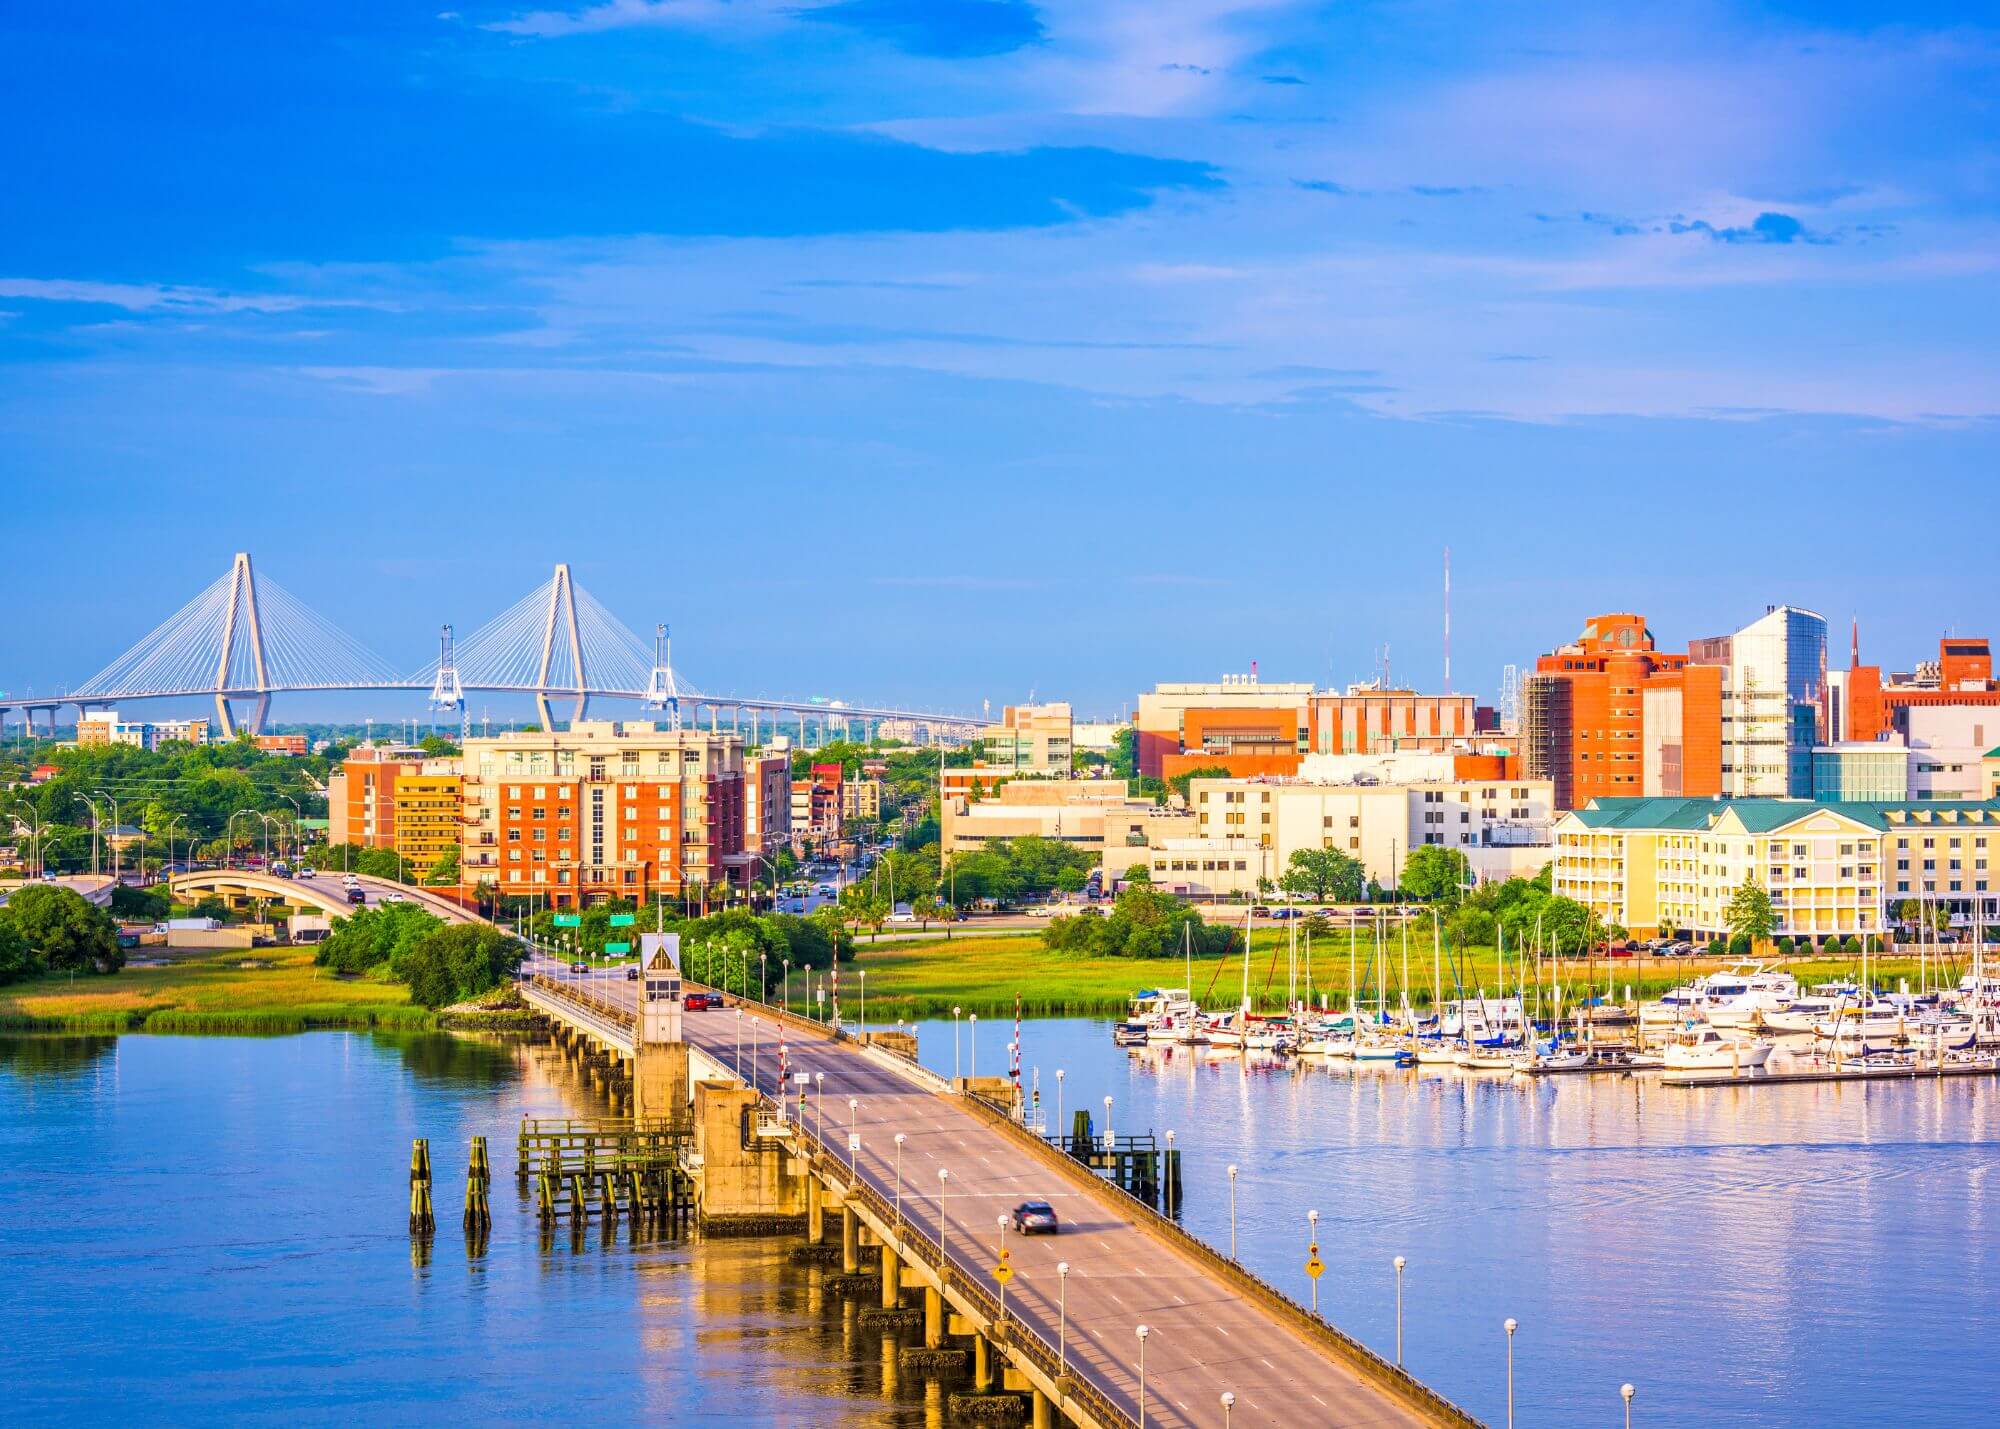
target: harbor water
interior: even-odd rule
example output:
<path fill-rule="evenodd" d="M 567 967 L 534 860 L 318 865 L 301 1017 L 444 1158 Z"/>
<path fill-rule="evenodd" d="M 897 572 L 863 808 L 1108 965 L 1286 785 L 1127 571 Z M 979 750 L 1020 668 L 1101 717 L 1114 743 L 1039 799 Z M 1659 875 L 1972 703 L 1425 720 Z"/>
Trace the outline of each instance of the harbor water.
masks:
<path fill-rule="evenodd" d="M 679 1240 L 542 1234 L 511 1176 L 519 1117 L 597 1111 L 548 1049 L 506 1039 L 321 1033 L 273 1038 L 0 1038 L 0 1311 L 7 1315 L 10 1418 L 31 1423 L 410 1422 L 467 1418 L 914 1425 L 942 1422 L 921 1381 L 906 1382 L 776 1242 Z M 1227 1165 L 1238 1165 L 1236 1238 L 1244 1263 L 1304 1301 L 1308 1209 L 1319 1210 L 1322 1311 L 1385 1355 L 1395 1347 L 1395 1255 L 1405 1256 L 1405 1357 L 1413 1372 L 1491 1423 L 1505 1421 L 1506 1317 L 1515 1317 L 1518 1424 L 1619 1424 L 1619 1383 L 1635 1383 L 1634 1423 L 1957 1425 L 1989 1419 L 2000 1377 L 1982 1342 L 2000 1316 L 1994 1168 L 2000 1085 L 1988 1079 L 1687 1089 L 1638 1078 L 1496 1076 L 1250 1057 L 1175 1047 L 1116 1049 L 1100 1020 L 1025 1023 L 1023 1075 L 1039 1084 L 1048 1123 L 1082 1105 L 1119 1132 L 1175 1129 L 1184 1164 L 1186 1225 L 1223 1251 L 1231 1244 Z M 469 1255 L 457 1226 L 466 1144 L 477 1133 L 492 1139 L 495 1227 L 483 1255 Z M 431 1139 L 440 1228 L 427 1258 L 414 1255 L 404 1223 L 410 1138 Z M 977 1071 L 1000 1072 L 1010 1030 L 989 1020 L 978 1029 Z M 920 1028 L 924 1061 L 953 1071 L 950 1020 Z M 970 1029 L 959 1028 L 961 1067 L 973 1071 Z"/>

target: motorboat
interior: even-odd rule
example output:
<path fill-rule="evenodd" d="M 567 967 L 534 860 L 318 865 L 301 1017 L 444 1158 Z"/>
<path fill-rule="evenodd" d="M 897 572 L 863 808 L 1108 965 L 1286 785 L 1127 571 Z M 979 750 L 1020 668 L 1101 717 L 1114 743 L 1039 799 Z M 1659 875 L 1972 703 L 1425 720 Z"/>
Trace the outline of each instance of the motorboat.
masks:
<path fill-rule="evenodd" d="M 1748 965 L 1727 971 L 1711 974 L 1701 981 L 1707 1021 L 1719 1028 L 1753 1027 L 1761 1017 L 1790 1006 L 1800 995 L 1796 979 L 1791 973 L 1772 971 L 1759 965 Z"/>
<path fill-rule="evenodd" d="M 1720 1027 L 1748 1027 L 1760 1017 L 1790 1005 L 1799 996 L 1796 979 L 1792 974 L 1772 971 L 1760 963 L 1738 965 L 1703 976 L 1639 1007 L 1639 1022 L 1646 1027 L 1674 1026 L 1704 1021 Z"/>
<path fill-rule="evenodd" d="M 1662 1049 L 1663 1067 L 1669 1071 L 1713 1071 L 1735 1073 L 1762 1069 L 1770 1059 L 1775 1044 L 1770 1041 L 1729 1035 L 1706 1022 L 1683 1029 Z"/>
<path fill-rule="evenodd" d="M 1818 984 L 1786 1007 L 1763 1012 L 1759 1020 L 1766 1031 L 1786 1034 L 1813 1033 L 1820 1022 L 1829 1018 L 1843 1007 L 1854 1008 L 1859 1006 L 1860 994 L 1858 986 L 1851 983 Z"/>
<path fill-rule="evenodd" d="M 1455 1065 L 1461 1069 L 1480 1071 L 1511 1071 L 1516 1067 L 1520 1049 L 1516 1047 L 1486 1046 L 1475 1045 L 1458 1052 L 1453 1059 Z"/>
<path fill-rule="evenodd" d="M 1482 995 L 1441 1003 L 1437 1029 L 1443 1037 L 1477 1043 L 1496 1043 L 1522 1040 L 1525 1024 L 1519 997 L 1486 997 Z"/>
<path fill-rule="evenodd" d="M 1416 1040 L 1414 1059 L 1418 1065 L 1454 1065 L 1461 1047 L 1440 1037 L 1422 1037 Z"/>
<path fill-rule="evenodd" d="M 1187 989 L 1152 989 L 1136 993 L 1131 997 L 1127 1016 L 1113 1027 L 1114 1043 L 1118 1045 L 1138 1045 L 1151 1041 L 1183 1041 L 1178 1035 L 1154 1036 L 1156 1029 L 1170 1029 L 1180 1024 L 1192 1024 L 1200 1013 Z"/>

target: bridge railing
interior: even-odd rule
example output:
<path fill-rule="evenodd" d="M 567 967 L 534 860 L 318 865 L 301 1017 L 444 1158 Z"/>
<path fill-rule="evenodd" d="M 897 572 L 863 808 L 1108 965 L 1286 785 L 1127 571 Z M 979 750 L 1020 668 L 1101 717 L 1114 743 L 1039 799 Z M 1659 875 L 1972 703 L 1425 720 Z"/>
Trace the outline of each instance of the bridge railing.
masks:
<path fill-rule="evenodd" d="M 1084 1375 L 1083 1368 L 1068 1362 L 1062 1349 L 1017 1315 L 1004 1315 L 999 1296 L 987 1289 L 977 1269 L 963 1269 L 950 1255 L 948 1247 L 929 1237 L 922 1222 L 900 1212 L 894 1201 L 875 1188 L 803 1122 L 795 1124 L 794 1136 L 807 1144 L 814 1174 L 847 1187 L 847 1194 L 863 1202 L 882 1224 L 895 1227 L 899 1248 L 907 1255 L 926 1264 L 940 1282 L 984 1317 L 991 1328 L 986 1337 L 1003 1348 L 1004 1355 L 1026 1361 L 1068 1401 L 1072 1401 L 1100 1425 L 1137 1425 L 1135 1414 Z"/>

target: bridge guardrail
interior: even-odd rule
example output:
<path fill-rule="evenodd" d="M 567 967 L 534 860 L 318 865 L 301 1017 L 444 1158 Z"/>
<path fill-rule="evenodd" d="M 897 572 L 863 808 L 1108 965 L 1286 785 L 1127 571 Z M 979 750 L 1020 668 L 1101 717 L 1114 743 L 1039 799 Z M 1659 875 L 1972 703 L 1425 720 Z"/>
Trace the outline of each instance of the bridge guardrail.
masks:
<path fill-rule="evenodd" d="M 894 1203 L 856 1173 L 850 1172 L 846 1161 L 831 1151 L 824 1139 L 800 1123 L 795 1133 L 809 1144 L 812 1170 L 824 1179 L 835 1181 L 867 1205 L 884 1225 L 897 1226 L 899 1246 L 929 1267 L 942 1285 L 948 1283 L 961 1298 L 971 1302 L 997 1331 L 989 1335 L 1006 1355 L 1026 1358 L 1042 1376 L 1057 1387 L 1064 1400 L 1075 1402 L 1100 1424 L 1123 1426 L 1138 1424 L 1134 1415 L 1082 1374 L 1080 1367 L 1068 1365 L 1058 1350 L 1038 1330 L 1017 1317 L 1001 1318 L 999 1298 L 985 1288 L 976 1269 L 969 1273 L 950 1258 L 947 1248 L 925 1238 L 922 1225 L 908 1216 L 898 1216 Z"/>

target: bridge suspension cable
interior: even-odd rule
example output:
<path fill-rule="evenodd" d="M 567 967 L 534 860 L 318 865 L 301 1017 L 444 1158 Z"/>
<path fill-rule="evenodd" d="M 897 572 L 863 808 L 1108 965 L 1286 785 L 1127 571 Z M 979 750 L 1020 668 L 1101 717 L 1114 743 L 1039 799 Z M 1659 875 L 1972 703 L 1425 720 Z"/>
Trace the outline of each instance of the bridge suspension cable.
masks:
<path fill-rule="evenodd" d="M 268 578 L 251 573 L 246 557 L 238 562 L 141 640 L 70 693 L 69 699 L 115 701 L 122 697 L 205 694 L 221 690 L 254 692 L 275 687 L 338 689 L 396 684 L 395 668 Z"/>

